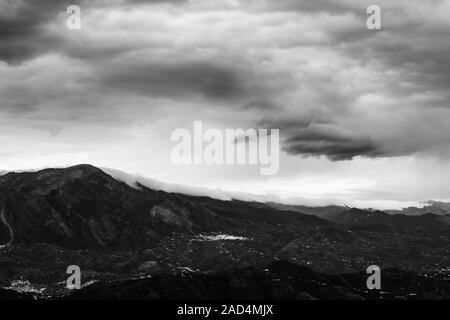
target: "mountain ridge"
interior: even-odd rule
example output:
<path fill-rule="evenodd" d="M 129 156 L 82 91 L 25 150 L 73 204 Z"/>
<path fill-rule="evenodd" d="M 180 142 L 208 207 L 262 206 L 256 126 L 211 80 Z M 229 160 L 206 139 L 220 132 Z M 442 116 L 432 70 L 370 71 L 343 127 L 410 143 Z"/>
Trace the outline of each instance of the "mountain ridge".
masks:
<path fill-rule="evenodd" d="M 227 202 L 228 210 L 224 210 L 223 202 L 206 197 L 195 197 L 152 190 L 144 186 L 139 190 L 132 188 L 95 167 L 88 165 L 79 165 L 63 169 L 47 169 L 31 173 L 9 173 L 0 177 L 0 208 L 5 212 L 5 216 L 14 230 L 16 242 L 49 242 L 53 239 L 57 239 L 57 243 L 64 246 L 82 248 L 89 244 L 93 247 L 145 246 L 154 244 L 162 237 L 174 231 L 185 232 L 200 232 L 206 228 L 210 231 L 222 228 L 238 229 L 232 219 L 246 220 L 245 215 L 250 215 L 255 222 L 280 222 L 285 219 L 299 221 L 303 219 L 318 224 L 328 224 L 319 218 L 299 214 L 287 213 L 278 216 L 269 209 L 262 209 L 262 214 L 255 214 L 256 209 L 249 204 L 235 200 Z M 238 215 L 233 212 L 235 206 L 245 207 L 245 211 Z M 5 230 L 0 229 L 0 238 L 6 238 Z M 215 206 L 217 212 L 208 209 Z"/>
<path fill-rule="evenodd" d="M 223 191 L 217 189 L 213 189 L 166 183 L 137 175 L 132 175 L 119 170 L 107 168 L 98 168 L 89 164 L 80 164 L 71 167 L 51 168 L 27 171 L 0 171 L 0 176 L 13 173 L 17 174 L 22 173 L 30 173 L 48 170 L 59 170 L 85 166 L 95 168 L 104 172 L 112 177 L 116 180 L 125 183 L 131 187 L 136 188 L 145 187 L 156 191 L 160 191 L 197 197 L 208 197 L 219 200 L 236 200 L 250 202 L 262 203 L 279 210 L 292 211 L 314 215 L 323 218 L 330 214 L 343 211 L 352 208 L 345 204 L 315 205 L 317 206 L 290 203 L 280 199 L 276 200 L 265 197 L 264 199 L 256 195 L 244 193 Z M 385 209 L 359 208 L 368 211 L 381 211 L 389 214 L 424 215 L 428 213 L 432 213 L 438 215 L 450 215 L 450 203 L 441 201 L 430 200 L 423 202 L 423 207 L 406 207 L 402 209 Z"/>

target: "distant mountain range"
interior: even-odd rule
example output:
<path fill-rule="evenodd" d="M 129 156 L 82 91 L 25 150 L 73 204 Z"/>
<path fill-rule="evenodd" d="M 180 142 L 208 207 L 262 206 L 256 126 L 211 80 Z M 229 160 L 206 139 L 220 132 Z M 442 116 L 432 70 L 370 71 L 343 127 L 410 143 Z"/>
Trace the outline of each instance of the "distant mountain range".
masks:
<path fill-rule="evenodd" d="M 288 282 L 288 274 L 283 281 L 286 288 L 292 285 L 292 294 L 282 297 L 307 298 L 337 298 L 336 292 L 346 292 L 339 297 L 371 298 L 360 285 L 349 282 L 343 287 L 333 276 L 351 274 L 350 279 L 360 279 L 369 265 L 376 264 L 384 270 L 397 270 L 399 290 L 392 289 L 392 297 L 399 295 L 408 298 L 410 294 L 431 298 L 449 297 L 450 235 L 450 215 L 427 213 L 413 216 L 335 206 L 318 208 L 233 200 L 229 201 L 154 190 L 143 185 L 133 187 L 90 165 L 79 165 L 62 169 L 47 169 L 35 172 L 8 173 L 0 176 L 0 287 L 23 291 L 26 299 L 30 293 L 41 298 L 66 296 L 70 293 L 64 286 L 67 266 L 75 264 L 81 266 L 85 288 L 70 297 L 100 298 L 112 286 L 123 286 L 123 297 L 130 297 L 129 288 L 145 286 L 145 295 L 137 298 L 164 298 L 161 288 L 172 285 L 188 274 L 193 282 L 202 281 L 214 287 L 214 275 L 233 277 L 237 274 L 269 280 L 278 279 L 278 273 L 264 274 L 265 270 L 278 261 L 282 267 L 280 272 L 303 272 L 313 280 L 323 279 L 328 289 L 319 294 L 315 288 L 305 289 L 306 282 Z M 261 289 L 257 283 L 244 281 L 251 293 Z M 422 290 L 418 284 L 425 273 L 430 285 Z M 205 297 L 213 293 L 198 289 L 197 297 Z M 402 280 L 410 278 L 416 279 L 410 283 Z M 158 280 L 147 280 L 156 276 Z M 237 297 L 230 293 L 229 298 Z"/>
<path fill-rule="evenodd" d="M 351 209 L 351 207 L 345 206 L 334 205 L 313 207 L 300 205 L 292 205 L 270 202 L 266 204 L 280 210 L 294 211 L 317 216 L 323 218 L 333 220 L 333 215 L 341 213 Z M 416 216 L 430 214 L 446 216 L 450 214 L 450 203 L 434 201 L 429 200 L 425 202 L 423 207 L 410 207 L 399 210 L 385 210 L 382 212 L 393 215 L 401 215 Z M 372 209 L 364 209 L 364 211 L 373 212 L 381 212 L 380 210 Z"/>
<path fill-rule="evenodd" d="M 386 211 L 387 213 L 394 214 L 418 215 L 428 214 L 430 214 L 428 213 L 439 215 L 446 215 L 450 214 L 450 203 L 445 202 L 433 201 L 432 200 L 425 202 L 425 205 L 421 208 L 415 207 L 411 207 L 405 208 L 401 210 L 390 210 Z"/>

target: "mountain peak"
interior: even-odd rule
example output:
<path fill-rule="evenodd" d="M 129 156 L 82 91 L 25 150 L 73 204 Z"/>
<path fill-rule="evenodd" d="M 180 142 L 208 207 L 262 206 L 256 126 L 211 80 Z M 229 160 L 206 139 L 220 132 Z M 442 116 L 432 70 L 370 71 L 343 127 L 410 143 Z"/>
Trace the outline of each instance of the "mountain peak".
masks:
<path fill-rule="evenodd" d="M 85 178 L 94 175 L 101 175 L 110 177 L 109 175 L 100 169 L 92 165 L 88 164 L 81 164 L 77 165 L 61 169 L 58 169 L 69 175 L 74 177 Z M 48 169 L 51 170 L 53 169 Z"/>
<path fill-rule="evenodd" d="M 80 169 L 84 171 L 94 171 L 99 172 L 97 171 L 102 171 L 102 170 L 90 164 L 80 164 L 72 166 L 71 166 L 64 169 L 73 170 Z"/>
<path fill-rule="evenodd" d="M 40 180 L 44 178 L 49 178 L 55 176 L 61 178 L 66 175 L 73 178 L 84 178 L 94 174 L 98 174 L 110 176 L 104 172 L 100 169 L 92 165 L 88 164 L 80 164 L 78 165 L 72 166 L 64 168 L 48 168 L 40 170 L 34 171 L 17 172 L 13 171 L 7 173 L 2 176 L 4 179 L 8 179 L 18 177 L 25 177 L 28 179 L 36 179 Z"/>

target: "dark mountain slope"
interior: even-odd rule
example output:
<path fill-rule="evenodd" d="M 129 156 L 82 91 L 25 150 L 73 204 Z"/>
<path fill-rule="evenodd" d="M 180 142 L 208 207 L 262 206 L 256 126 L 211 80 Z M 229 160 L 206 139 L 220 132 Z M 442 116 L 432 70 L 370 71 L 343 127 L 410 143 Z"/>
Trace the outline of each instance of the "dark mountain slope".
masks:
<path fill-rule="evenodd" d="M 63 169 L 50 169 L 29 173 L 9 173 L 0 177 L 0 206 L 7 224 L 0 224 L 0 239 L 5 243 L 10 237 L 9 225 L 14 233 L 14 242 L 19 243 L 46 242 L 69 248 L 146 248 L 154 245 L 164 237 L 174 232 L 185 233 L 214 232 L 214 231 L 252 234 L 256 236 L 267 229 L 297 232 L 331 224 L 318 218 L 291 212 L 281 212 L 268 208 L 257 208 L 247 203 L 235 201 L 228 202 L 204 198 L 199 198 L 154 191 L 144 187 L 138 190 L 116 180 L 97 168 L 86 164 Z"/>
<path fill-rule="evenodd" d="M 328 216 L 332 216 L 335 214 L 340 213 L 349 209 L 349 207 L 333 205 L 317 207 L 311 207 L 300 205 L 290 205 L 275 203 L 268 203 L 264 205 L 266 205 L 279 210 L 292 211 L 312 215 L 322 218 L 327 219 Z"/>
<path fill-rule="evenodd" d="M 15 242 L 45 242 L 70 247 L 136 246 L 142 244 L 154 242 L 158 237 L 157 232 L 150 227 L 152 218 L 151 211 L 155 200 L 148 196 L 144 197 L 124 184 L 115 180 L 98 169 L 91 166 L 84 165 L 63 169 L 49 169 L 31 173 L 10 173 L 0 177 L 0 205 L 5 213 L 5 217 L 13 229 L 15 236 Z"/>

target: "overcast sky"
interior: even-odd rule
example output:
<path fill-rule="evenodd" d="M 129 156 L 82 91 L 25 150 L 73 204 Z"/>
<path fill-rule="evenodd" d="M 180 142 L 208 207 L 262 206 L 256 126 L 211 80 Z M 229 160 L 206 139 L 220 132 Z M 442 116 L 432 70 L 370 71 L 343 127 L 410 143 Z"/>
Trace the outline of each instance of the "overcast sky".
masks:
<path fill-rule="evenodd" d="M 450 198 L 450 1 L 430 0 L 334 0 L 170 0 L 64 1 L 0 0 L 0 170 L 14 170 L 88 163 L 138 174 L 167 182 L 262 194 L 271 194 L 286 199 L 344 202 L 360 206 L 387 207 L 406 205 L 422 200 Z M 282 144 L 280 171 L 277 176 L 261 177 L 257 166 L 176 166 L 170 162 L 171 134 L 177 128 L 192 129 L 194 120 L 201 120 L 207 128 L 279 128 Z M 82 12 L 82 30 L 67 30 L 65 9 L 72 4 L 80 5 Z M 368 30 L 366 9 L 372 3 L 381 7 L 383 30 Z"/>

